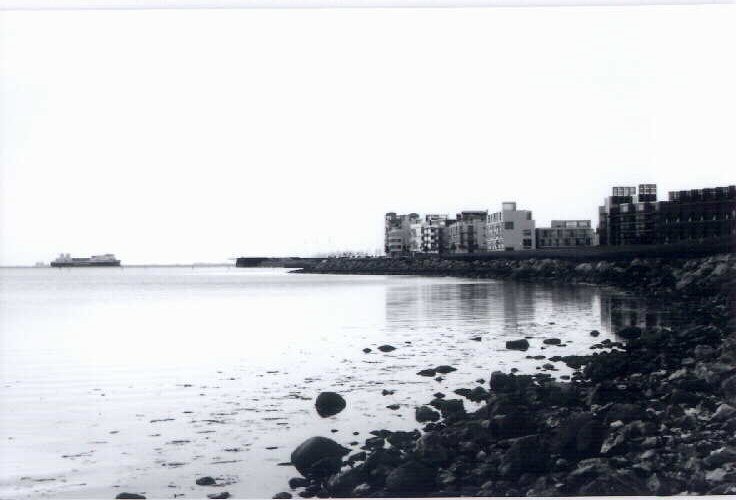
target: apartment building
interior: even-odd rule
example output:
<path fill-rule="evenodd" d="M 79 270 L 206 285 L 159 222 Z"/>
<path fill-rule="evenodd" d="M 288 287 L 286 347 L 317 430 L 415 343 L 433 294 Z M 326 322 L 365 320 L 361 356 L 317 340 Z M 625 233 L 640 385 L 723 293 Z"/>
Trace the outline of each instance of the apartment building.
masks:
<path fill-rule="evenodd" d="M 486 244 L 487 240 L 486 232 L 488 216 L 488 211 L 464 211 L 457 214 L 454 222 L 447 227 L 447 233 L 448 251 L 451 253 L 472 253 L 483 252 L 487 250 Z"/>
<path fill-rule="evenodd" d="M 431 253 L 435 254 L 444 253 L 450 248 L 447 239 L 447 231 L 448 221 L 455 222 L 450 220 L 446 214 L 427 214 L 421 226 L 421 239 L 420 248 L 422 253 Z"/>
<path fill-rule="evenodd" d="M 736 186 L 728 186 L 669 192 L 667 201 L 657 201 L 656 184 L 641 184 L 638 196 L 634 187 L 613 187 L 613 196 L 606 198 L 603 206 L 599 207 L 599 221 L 598 232 L 601 245 L 669 244 L 684 241 L 702 241 L 715 238 L 736 237 Z"/>
<path fill-rule="evenodd" d="M 658 202 L 656 209 L 656 231 L 655 242 L 659 244 L 666 244 L 684 241 L 699 241 L 720 238 L 736 238 L 736 185 L 669 192 L 667 201 Z"/>
<path fill-rule="evenodd" d="M 588 246 L 593 246 L 595 243 L 595 235 L 590 220 L 551 220 L 551 227 L 536 228 L 535 232 L 536 236 L 536 248 L 540 249 L 545 248 L 558 248 Z"/>
<path fill-rule="evenodd" d="M 384 226 L 384 249 L 385 255 L 392 257 L 396 257 L 410 254 L 413 242 L 412 231 L 416 226 L 420 219 L 418 214 L 414 213 L 400 215 L 393 212 L 385 213 Z"/>
<path fill-rule="evenodd" d="M 517 202 L 503 202 L 501 211 L 489 214 L 486 232 L 487 250 L 492 251 L 505 251 L 531 249 L 535 249 L 535 222 L 532 217 L 532 212 L 528 210 L 517 210 Z"/>

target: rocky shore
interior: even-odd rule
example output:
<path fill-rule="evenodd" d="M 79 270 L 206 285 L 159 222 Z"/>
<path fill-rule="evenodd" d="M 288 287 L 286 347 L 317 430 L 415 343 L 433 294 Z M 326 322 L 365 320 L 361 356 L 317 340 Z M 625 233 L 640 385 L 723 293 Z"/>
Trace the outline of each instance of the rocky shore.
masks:
<path fill-rule="evenodd" d="M 563 283 L 587 283 L 615 286 L 634 291 L 648 290 L 657 295 L 673 295 L 684 296 L 723 291 L 728 282 L 736 256 L 732 254 L 723 254 L 704 258 L 692 259 L 638 258 L 631 260 L 593 260 L 586 262 L 547 258 L 543 259 L 467 259 L 459 260 L 436 257 L 409 259 L 367 258 L 340 258 L 326 259 L 314 265 L 293 272 L 299 273 L 407 275 L 440 276 L 452 276 L 558 282 Z"/>
<path fill-rule="evenodd" d="M 452 398 L 439 393 L 425 405 L 417 405 L 415 417 L 423 427 L 412 432 L 377 429 L 356 454 L 326 437 L 311 437 L 292 452 L 291 462 L 302 476 L 290 480 L 290 490 L 279 493 L 273 498 L 310 497 L 657 495 L 694 494 L 736 494 L 736 313 L 735 304 L 736 256 L 730 254 L 690 260 L 635 259 L 629 262 L 599 262 L 571 263 L 552 259 L 508 261 L 393 261 L 385 259 L 335 259 L 311 268 L 309 272 L 342 273 L 452 275 L 604 284 L 666 297 L 688 314 L 688 322 L 674 326 L 645 329 L 630 326 L 618 332 L 620 342 L 595 342 L 596 332 L 591 332 L 591 355 L 549 358 L 575 369 L 570 380 L 556 380 L 548 372 L 522 375 L 495 371 L 474 387 L 458 388 Z M 524 348 L 513 343 L 506 348 Z"/>

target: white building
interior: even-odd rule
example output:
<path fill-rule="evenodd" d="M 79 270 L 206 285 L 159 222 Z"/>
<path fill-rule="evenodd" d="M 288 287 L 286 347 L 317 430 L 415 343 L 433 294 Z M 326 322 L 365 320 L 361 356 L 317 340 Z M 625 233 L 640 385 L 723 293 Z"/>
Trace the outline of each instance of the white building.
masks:
<path fill-rule="evenodd" d="M 424 253 L 443 253 L 446 248 L 445 233 L 444 229 L 447 225 L 448 217 L 446 214 L 426 214 L 421 229 L 421 251 Z"/>
<path fill-rule="evenodd" d="M 528 210 L 517 210 L 515 202 L 503 202 L 501 211 L 489 214 L 487 226 L 487 250 L 492 251 L 526 250 L 536 248 L 535 222 L 532 217 L 532 212 Z"/>
<path fill-rule="evenodd" d="M 457 214 L 457 218 L 455 222 L 450 225 L 447 230 L 448 240 L 448 248 L 450 253 L 470 253 L 483 252 L 487 250 L 486 244 L 487 240 L 486 232 L 488 217 L 488 211 L 464 211 Z"/>
<path fill-rule="evenodd" d="M 403 255 L 408 255 L 412 250 L 413 240 L 412 233 L 412 229 L 419 220 L 419 215 L 415 213 L 397 215 L 396 213 L 390 212 L 385 215 L 385 234 L 384 251 L 387 256 L 396 257 Z"/>

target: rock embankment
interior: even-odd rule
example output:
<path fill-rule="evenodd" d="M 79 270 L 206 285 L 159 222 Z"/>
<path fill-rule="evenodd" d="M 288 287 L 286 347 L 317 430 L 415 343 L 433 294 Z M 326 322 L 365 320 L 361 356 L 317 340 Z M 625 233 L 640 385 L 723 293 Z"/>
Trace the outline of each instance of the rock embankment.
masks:
<path fill-rule="evenodd" d="M 575 283 L 587 283 L 619 286 L 632 290 L 646 290 L 656 295 L 672 294 L 683 295 L 723 292 L 725 285 L 733 280 L 736 254 L 722 254 L 705 258 L 693 259 L 666 259 L 658 258 L 636 259 L 629 261 L 605 261 L 575 262 L 562 259 L 527 259 L 459 260 L 436 258 L 399 259 L 377 258 L 341 258 L 327 259 L 313 266 L 294 272 L 334 274 L 387 274 L 457 276 Z"/>
<path fill-rule="evenodd" d="M 468 412 L 463 399 L 438 398 L 417 407 L 416 420 L 425 424 L 420 432 L 375 430 L 360 451 L 344 458 L 348 450 L 319 440 L 330 456 L 311 456 L 310 467 L 297 467 L 304 476 L 297 493 L 303 497 L 497 496 L 736 494 L 736 319 L 732 292 L 736 261 L 732 255 L 677 263 L 646 262 L 572 267 L 575 276 L 639 276 L 638 286 L 655 286 L 679 300 L 692 322 L 674 328 L 628 329 L 620 335 L 624 341 L 611 350 L 594 349 L 594 354 L 561 359 L 577 369 L 568 383 L 556 380 L 547 373 L 520 375 L 493 372 L 488 383 L 454 391 L 466 399 L 482 403 L 481 408 Z M 521 262 L 507 273 L 520 275 L 540 264 L 537 274 L 570 271 L 566 264 Z"/>

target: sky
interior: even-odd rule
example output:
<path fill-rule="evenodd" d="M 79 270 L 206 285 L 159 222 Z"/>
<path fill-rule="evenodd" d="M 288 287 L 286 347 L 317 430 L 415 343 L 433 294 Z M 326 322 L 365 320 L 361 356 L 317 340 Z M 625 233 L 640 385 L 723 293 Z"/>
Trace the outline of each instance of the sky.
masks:
<path fill-rule="evenodd" d="M 454 213 L 464 210 L 498 210 L 502 201 L 517 201 L 520 209 L 532 209 L 539 228 L 553 219 L 593 219 L 612 185 L 658 184 L 661 200 L 667 191 L 734 184 L 736 118 L 735 7 L 727 5 L 689 6 L 444 9 L 289 9 L 0 12 L 0 265 L 25 265 L 53 259 L 60 251 L 79 256 L 114 252 L 125 264 L 219 262 L 238 256 L 284 256 L 348 250 L 371 251 L 382 248 L 384 212 Z"/>

